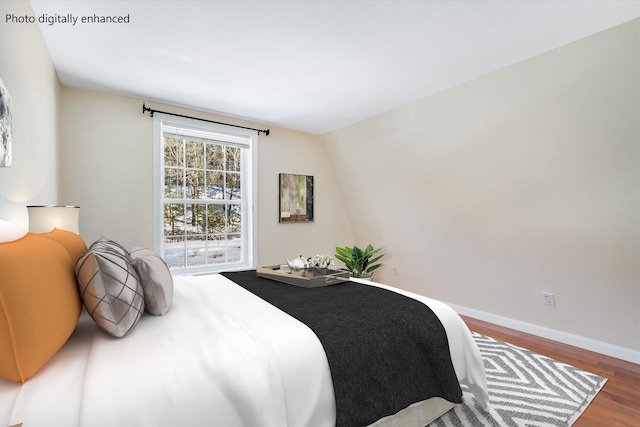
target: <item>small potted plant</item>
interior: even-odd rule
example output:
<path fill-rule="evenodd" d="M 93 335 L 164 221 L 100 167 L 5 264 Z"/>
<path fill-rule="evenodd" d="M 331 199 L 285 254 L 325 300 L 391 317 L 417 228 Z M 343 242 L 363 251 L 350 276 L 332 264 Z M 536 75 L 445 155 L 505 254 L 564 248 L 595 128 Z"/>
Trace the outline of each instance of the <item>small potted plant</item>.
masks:
<path fill-rule="evenodd" d="M 379 268 L 384 264 L 380 263 L 376 263 L 386 254 L 378 254 L 383 248 L 375 248 L 370 244 L 363 250 L 355 245 L 352 247 L 336 247 L 336 258 L 344 263 L 346 267 L 342 270 L 348 270 L 353 278 L 372 278 L 375 270 Z"/>

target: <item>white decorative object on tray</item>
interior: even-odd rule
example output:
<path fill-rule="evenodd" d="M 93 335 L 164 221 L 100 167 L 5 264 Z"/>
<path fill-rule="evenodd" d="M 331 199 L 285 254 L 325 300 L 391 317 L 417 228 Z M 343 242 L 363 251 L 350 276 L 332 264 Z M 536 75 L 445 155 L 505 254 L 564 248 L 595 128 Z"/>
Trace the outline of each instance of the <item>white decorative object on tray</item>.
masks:
<path fill-rule="evenodd" d="M 301 254 L 300 256 L 291 261 L 285 257 L 285 259 L 290 270 L 295 271 L 301 270 L 305 270 L 309 268 L 309 263 L 307 259 L 305 259 Z"/>

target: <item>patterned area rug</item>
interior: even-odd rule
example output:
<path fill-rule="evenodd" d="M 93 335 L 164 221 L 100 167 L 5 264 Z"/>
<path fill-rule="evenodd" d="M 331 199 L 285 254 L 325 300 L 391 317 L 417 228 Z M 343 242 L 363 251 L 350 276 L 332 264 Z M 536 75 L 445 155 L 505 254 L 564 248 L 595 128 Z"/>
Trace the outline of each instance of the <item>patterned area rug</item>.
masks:
<path fill-rule="evenodd" d="M 471 426 L 475 427 L 486 426 L 532 427 L 571 426 L 577 419 L 604 385 L 607 379 L 522 348 L 480 334 L 472 333 L 483 357 L 487 376 L 491 404 L 488 411 L 483 410 L 477 403 L 472 394 L 463 386 L 463 404 L 459 405 L 432 423 L 427 427 Z"/>

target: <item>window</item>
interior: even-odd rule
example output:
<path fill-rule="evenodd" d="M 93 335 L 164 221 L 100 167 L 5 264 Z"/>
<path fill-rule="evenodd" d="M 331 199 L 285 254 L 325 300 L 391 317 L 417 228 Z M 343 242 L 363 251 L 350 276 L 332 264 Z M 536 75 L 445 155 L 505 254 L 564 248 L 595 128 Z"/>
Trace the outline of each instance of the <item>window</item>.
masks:
<path fill-rule="evenodd" d="M 256 233 L 255 209 L 257 132 L 248 130 L 156 113 L 154 120 L 154 249 L 161 254 L 173 273 L 215 272 L 249 268 L 255 268 Z"/>

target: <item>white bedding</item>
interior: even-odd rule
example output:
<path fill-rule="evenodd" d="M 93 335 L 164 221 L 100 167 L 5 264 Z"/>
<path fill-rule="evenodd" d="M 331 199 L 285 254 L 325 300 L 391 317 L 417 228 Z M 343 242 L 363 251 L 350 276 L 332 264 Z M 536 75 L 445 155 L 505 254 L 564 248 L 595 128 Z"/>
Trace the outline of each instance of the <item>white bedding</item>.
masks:
<path fill-rule="evenodd" d="M 329 367 L 320 342 L 309 328 L 220 275 L 203 276 L 176 276 L 173 307 L 167 315 L 160 317 L 145 315 L 133 331 L 122 339 L 112 338 L 96 328 L 88 315 L 83 314 L 76 330 L 64 347 L 32 378 L 22 385 L 0 379 L 0 427 L 23 423 L 23 427 L 40 426 L 149 426 L 204 425 L 234 427 L 330 427 L 335 425 L 335 406 Z M 481 404 L 488 403 L 485 374 L 481 356 L 466 326 L 455 312 L 443 303 L 383 285 L 377 285 L 422 300 L 438 315 L 447 332 L 455 371 L 460 381 L 468 384 Z"/>

